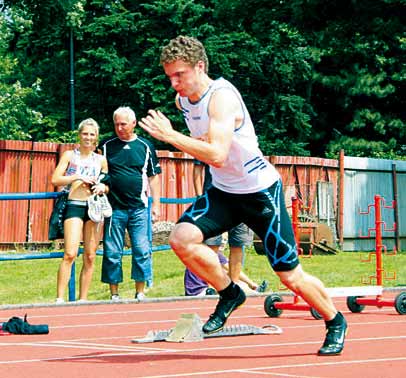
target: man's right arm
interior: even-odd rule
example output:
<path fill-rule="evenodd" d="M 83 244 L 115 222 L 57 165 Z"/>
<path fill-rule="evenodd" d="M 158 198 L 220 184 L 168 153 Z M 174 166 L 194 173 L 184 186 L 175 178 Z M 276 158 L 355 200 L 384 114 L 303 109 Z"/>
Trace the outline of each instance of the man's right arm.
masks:
<path fill-rule="evenodd" d="M 199 140 L 183 134 L 173 129 L 171 122 L 163 113 L 158 110 L 149 110 L 147 116 L 141 119 L 138 123 L 141 127 L 153 137 L 170 144 L 178 149 L 191 155 L 197 159 L 215 167 L 219 168 L 223 166 L 229 154 L 236 123 L 241 105 L 236 96 L 231 96 L 229 91 L 218 90 L 213 96 L 209 109 L 209 118 L 208 135 L 207 140 Z"/>

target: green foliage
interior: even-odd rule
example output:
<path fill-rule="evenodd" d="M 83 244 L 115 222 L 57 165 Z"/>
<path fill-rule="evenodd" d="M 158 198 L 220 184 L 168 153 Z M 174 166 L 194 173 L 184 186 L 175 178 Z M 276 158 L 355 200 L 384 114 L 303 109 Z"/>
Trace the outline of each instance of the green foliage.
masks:
<path fill-rule="evenodd" d="M 374 141 L 367 140 L 363 138 L 352 138 L 344 136 L 334 141 L 333 141 L 328 145 L 326 154 L 328 158 L 332 158 L 337 159 L 340 151 L 344 145 L 347 156 L 352 156 L 376 158 L 402 160 L 406 160 L 406 156 L 401 156 L 406 152 L 402 150 L 403 146 L 399 146 L 395 138 L 391 138 L 388 142 Z"/>
<path fill-rule="evenodd" d="M 52 127 L 55 125 L 50 118 L 44 117 L 42 113 L 35 109 L 35 103 L 39 96 L 41 89 L 41 80 L 38 78 L 27 87 L 19 80 L 14 78 L 19 74 L 17 74 L 18 59 L 14 57 L 7 50 L 9 42 L 13 36 L 7 25 L 7 19 L 4 15 L 0 14 L 0 55 L 2 58 L 0 60 L 0 139 L 8 139 L 27 140 L 31 139 L 31 135 L 39 129 Z"/>
<path fill-rule="evenodd" d="M 29 106 L 30 101 L 36 96 L 38 88 L 40 85 L 39 79 L 33 86 L 24 88 L 19 81 L 10 85 L 0 84 L 0 139 L 7 139 L 30 140 L 33 133 L 42 128 L 52 126 L 52 122 L 49 118 L 44 118 L 42 114 Z"/>
<path fill-rule="evenodd" d="M 297 21 L 309 37 L 307 41 L 320 51 L 320 60 L 313 72 L 312 103 L 318 114 L 313 125 L 318 131 L 315 141 L 320 140 L 322 146 L 329 146 L 328 155 L 334 150 L 344 149 L 348 155 L 394 158 L 401 158 L 405 156 L 405 150 L 400 146 L 405 145 L 403 101 L 405 87 L 405 67 L 400 57 L 404 52 L 404 36 L 402 15 L 405 11 L 405 2 L 393 1 L 347 1 L 333 4 L 320 1 L 305 2 L 295 1 L 302 6 L 303 13 L 297 13 Z M 398 148 L 393 147 L 393 139 L 398 139 Z M 369 146 L 363 139 L 368 134 Z"/>
<path fill-rule="evenodd" d="M 11 95 L 0 105 L 1 135 L 19 139 L 69 141 L 73 138 L 68 120 L 69 88 L 69 33 L 73 31 L 74 41 L 76 121 L 92 116 L 100 123 L 102 135 L 112 133 L 111 114 L 120 105 L 130 105 L 140 118 L 151 108 L 158 108 L 169 116 L 178 130 L 188 133 L 181 116 L 174 106 L 174 93 L 159 64 L 160 49 L 170 39 L 180 34 L 194 35 L 205 44 L 210 62 L 210 75 L 214 78 L 222 76 L 234 83 L 241 92 L 253 119 L 262 149 L 269 155 L 297 155 L 330 156 L 343 147 L 347 154 L 404 158 L 406 154 L 404 103 L 406 83 L 404 17 L 406 2 L 397 0 L 369 0 L 330 2 L 319 0 L 157 0 L 146 2 L 119 0 L 95 0 L 41 1 L 41 7 L 36 0 L 5 0 L 0 35 L 0 96 Z M 364 135 L 368 135 L 369 148 L 362 148 Z M 157 149 L 173 148 L 156 141 Z"/>
<path fill-rule="evenodd" d="M 77 29 L 81 26 L 84 15 L 84 6 L 87 0 L 57 0 L 66 13 L 66 20 L 67 26 L 72 28 Z"/>

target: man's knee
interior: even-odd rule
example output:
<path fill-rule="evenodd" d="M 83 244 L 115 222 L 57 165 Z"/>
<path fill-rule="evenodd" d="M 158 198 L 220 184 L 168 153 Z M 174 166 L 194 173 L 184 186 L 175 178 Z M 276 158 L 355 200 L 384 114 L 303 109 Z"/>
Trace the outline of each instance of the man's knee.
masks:
<path fill-rule="evenodd" d="M 301 291 L 300 290 L 301 284 L 304 278 L 303 271 L 300 265 L 299 265 L 292 270 L 283 272 L 277 272 L 282 284 L 289 288 L 291 290 L 295 292 Z"/>
<path fill-rule="evenodd" d="M 202 243 L 203 239 L 203 235 L 199 229 L 195 225 L 187 223 L 178 223 L 172 231 L 169 237 L 169 243 L 172 249 L 178 254 L 188 250 L 191 245 L 198 243 Z"/>
<path fill-rule="evenodd" d="M 177 225 L 172 231 L 170 234 L 169 239 L 169 243 L 171 247 L 175 252 L 178 251 L 185 249 L 191 241 L 190 235 L 189 235 L 183 230 L 187 228 L 186 227 L 181 225 Z"/>

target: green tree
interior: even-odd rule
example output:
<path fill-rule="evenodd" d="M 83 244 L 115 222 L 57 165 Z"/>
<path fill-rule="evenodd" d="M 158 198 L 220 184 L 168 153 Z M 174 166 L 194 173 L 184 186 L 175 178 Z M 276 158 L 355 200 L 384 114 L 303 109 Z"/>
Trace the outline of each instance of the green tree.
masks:
<path fill-rule="evenodd" d="M 11 13 L 0 13 L 0 139 L 30 140 L 36 128 L 46 127 L 52 127 L 54 124 L 51 119 L 43 116 L 41 112 L 37 110 L 36 105 L 37 100 L 41 91 L 41 81 L 38 77 L 30 83 L 23 83 L 19 78 L 18 63 L 18 59 L 8 52 L 8 47 L 13 35 L 8 25 L 10 19 L 15 18 L 16 23 L 18 20 L 18 16 Z M 18 25 L 22 30 L 25 26 L 23 21 Z"/>
<path fill-rule="evenodd" d="M 69 94 L 69 33 L 73 29 L 75 45 L 75 72 L 76 120 L 92 116 L 101 124 L 103 135 L 112 132 L 111 113 L 120 105 L 131 105 L 140 118 L 151 108 L 158 108 L 168 115 L 179 130 L 186 132 L 181 116 L 174 106 L 174 93 L 159 64 L 160 49 L 169 39 L 181 34 L 194 35 L 205 44 L 210 61 L 209 73 L 214 78 L 222 76 L 232 81 L 241 92 L 253 119 L 262 149 L 269 155 L 287 154 L 335 157 L 341 147 L 350 155 L 361 156 L 403 157 L 406 153 L 406 132 L 404 112 L 406 69 L 404 62 L 406 43 L 404 28 L 406 0 L 344 0 L 338 3 L 319 0 L 158 0 L 144 2 L 117 0 L 80 0 L 60 1 L 42 0 L 40 6 L 36 0 L 5 0 L 12 15 L 6 25 L 4 54 L 11 56 L 14 69 L 0 79 L 2 85 L 19 82 L 22 88 L 31 88 L 32 94 L 20 97 L 21 104 L 32 108 L 50 122 L 41 125 L 28 118 L 23 130 L 29 130 L 34 140 L 71 140 L 73 134 L 69 130 L 68 114 Z M 158 148 L 172 148 L 155 142 Z"/>
<path fill-rule="evenodd" d="M 336 152 L 342 148 L 350 154 L 356 156 L 383 156 L 401 158 L 406 155 L 402 145 L 406 145 L 406 129 L 404 113 L 404 103 L 406 83 L 406 68 L 404 61 L 406 44 L 404 24 L 405 22 L 406 0 L 365 0 L 333 2 L 318 0 L 302 1 L 290 1 L 292 8 L 292 22 L 304 32 L 309 43 L 319 56 L 319 60 L 315 66 L 312 75 L 312 95 L 311 100 L 317 115 L 312 121 L 317 132 L 313 142 L 320 147 L 313 150 L 316 155 L 324 153 L 331 157 L 336 157 Z"/>

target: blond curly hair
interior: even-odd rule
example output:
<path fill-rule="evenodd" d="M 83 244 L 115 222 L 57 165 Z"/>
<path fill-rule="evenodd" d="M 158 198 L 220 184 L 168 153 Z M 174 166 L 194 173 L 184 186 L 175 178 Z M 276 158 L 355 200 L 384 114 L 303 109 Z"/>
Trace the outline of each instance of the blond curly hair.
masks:
<path fill-rule="evenodd" d="M 193 37 L 186 36 L 180 35 L 170 41 L 167 45 L 163 47 L 161 54 L 160 60 L 161 64 L 171 63 L 177 60 L 181 60 L 191 65 L 192 67 L 196 65 L 199 61 L 203 61 L 205 65 L 205 73 L 209 72 L 208 71 L 208 64 L 209 66 L 207 55 L 205 49 L 203 45 L 200 41 Z"/>

